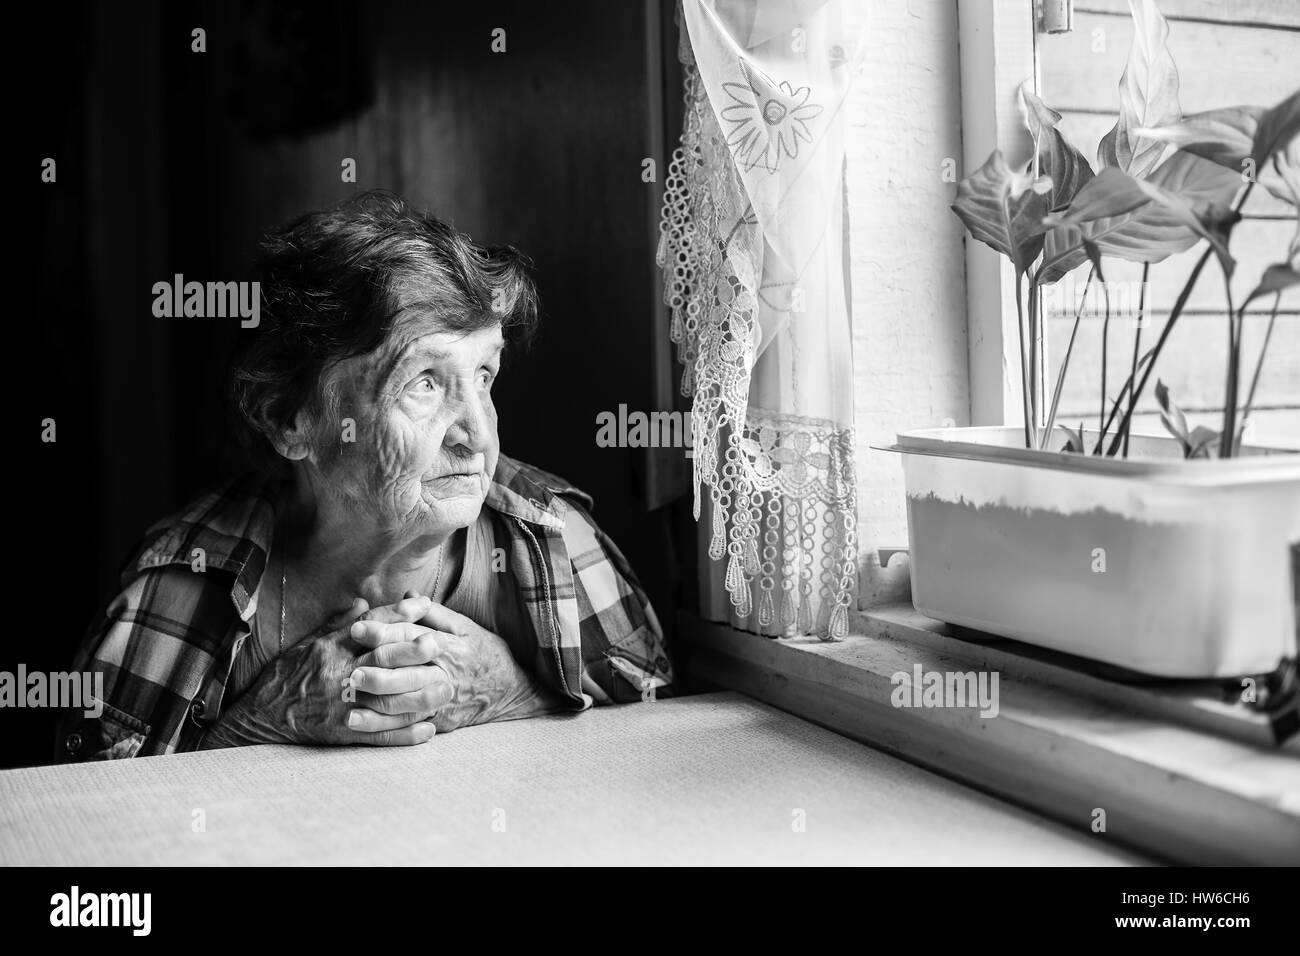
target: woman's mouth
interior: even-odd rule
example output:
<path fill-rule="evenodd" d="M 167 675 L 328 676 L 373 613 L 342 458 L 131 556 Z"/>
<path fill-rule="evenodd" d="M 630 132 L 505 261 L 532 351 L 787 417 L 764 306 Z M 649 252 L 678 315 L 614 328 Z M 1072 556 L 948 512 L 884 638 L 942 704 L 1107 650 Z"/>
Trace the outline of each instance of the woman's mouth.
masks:
<path fill-rule="evenodd" d="M 481 479 L 481 472 L 453 472 L 425 480 L 427 484 L 450 486 L 472 485 L 477 486 Z"/>

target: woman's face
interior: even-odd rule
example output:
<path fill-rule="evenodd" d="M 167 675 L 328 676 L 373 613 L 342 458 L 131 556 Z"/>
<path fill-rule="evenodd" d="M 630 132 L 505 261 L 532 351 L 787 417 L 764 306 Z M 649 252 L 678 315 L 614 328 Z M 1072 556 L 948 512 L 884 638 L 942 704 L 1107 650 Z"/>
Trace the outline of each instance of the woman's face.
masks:
<path fill-rule="evenodd" d="M 326 373 L 325 395 L 333 397 L 315 431 L 315 452 L 308 458 L 314 481 L 358 519 L 365 515 L 369 524 L 396 536 L 443 535 L 474 522 L 484 501 L 499 455 L 496 414 L 490 392 L 500 368 L 503 339 L 499 324 L 468 333 L 446 332 L 416 290 L 399 291 L 393 330 L 377 351 L 340 362 Z"/>

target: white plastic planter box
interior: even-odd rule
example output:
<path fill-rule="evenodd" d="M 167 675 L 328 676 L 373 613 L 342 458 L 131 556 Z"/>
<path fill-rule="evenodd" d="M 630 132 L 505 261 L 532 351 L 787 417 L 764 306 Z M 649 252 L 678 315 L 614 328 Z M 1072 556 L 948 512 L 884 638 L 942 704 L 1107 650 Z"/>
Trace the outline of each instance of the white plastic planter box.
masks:
<path fill-rule="evenodd" d="M 923 429 L 899 435 L 908 504 L 912 593 L 916 609 L 931 617 L 1153 675 L 1188 679 L 1269 673 L 1297 653 L 1296 552 L 1300 550 L 1300 453 L 1254 447 L 1232 460 L 1184 461 L 1177 441 L 1163 436 L 1132 436 L 1128 460 L 1024 449 L 1022 428 L 972 428 Z M 1060 432 L 1050 447 L 1062 448 L 1066 436 Z"/>

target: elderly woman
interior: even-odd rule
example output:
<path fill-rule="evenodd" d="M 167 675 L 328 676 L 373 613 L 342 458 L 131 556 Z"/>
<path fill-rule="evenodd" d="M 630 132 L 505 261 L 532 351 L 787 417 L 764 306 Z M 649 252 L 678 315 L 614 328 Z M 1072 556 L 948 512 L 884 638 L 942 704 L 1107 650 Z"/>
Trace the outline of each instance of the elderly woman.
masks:
<path fill-rule="evenodd" d="M 500 454 L 492 389 L 506 349 L 530 333 L 538 315 L 534 290 L 514 249 L 481 247 L 388 194 L 366 194 L 331 211 L 307 215 L 264 241 L 257 265 L 263 319 L 235 358 L 234 405 L 257 469 L 153 527 L 125 567 L 121 590 L 80 650 L 76 667 L 105 674 L 102 714 L 66 713 L 57 742 L 63 759 L 119 758 L 257 743 L 412 745 L 464 725 L 664 696 L 672 676 L 658 620 L 621 553 L 591 520 L 590 498 L 559 478 Z"/>

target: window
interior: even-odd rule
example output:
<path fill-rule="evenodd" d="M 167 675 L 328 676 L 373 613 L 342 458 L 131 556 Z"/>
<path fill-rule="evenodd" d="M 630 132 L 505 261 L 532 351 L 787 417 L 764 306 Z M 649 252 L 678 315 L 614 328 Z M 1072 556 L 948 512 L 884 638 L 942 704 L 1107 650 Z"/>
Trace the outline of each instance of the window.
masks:
<path fill-rule="evenodd" d="M 1032 150 L 1017 92 L 1026 79 L 1062 115 L 1061 130 L 1095 164 L 1098 139 L 1115 124 L 1119 83 L 1133 33 L 1127 0 L 1077 0 L 1071 32 L 1051 35 L 1036 31 L 1033 0 L 918 0 L 910 4 L 852 4 L 869 12 L 872 55 L 850 111 L 847 173 L 858 441 L 860 564 L 860 608 L 907 599 L 907 563 L 881 567 L 880 550 L 905 547 L 908 539 L 901 469 L 873 446 L 891 445 L 900 431 L 924 426 L 1019 423 L 1021 401 L 1013 268 L 979 241 L 967 240 L 950 208 L 956 182 L 1000 147 L 1012 164 L 1027 162 Z M 1185 113 L 1243 103 L 1275 104 L 1289 91 L 1290 64 L 1300 61 L 1300 7 L 1266 0 L 1159 0 L 1170 25 L 1173 56 L 1182 65 L 1181 104 Z M 1222 279 L 1207 267 L 1155 370 L 1194 424 L 1212 424 L 1221 415 L 1227 341 Z M 1283 295 L 1255 402 L 1251 435 L 1258 441 L 1300 444 L 1300 289 Z M 1242 262 L 1233 289 L 1251 288 L 1265 264 L 1281 259 L 1295 226 L 1282 203 L 1256 188 L 1231 246 Z M 1061 425 L 1097 424 L 1102 320 L 1082 321 L 1058 416 Z M 1051 390 L 1087 269 L 1063 279 L 1045 300 L 1045 388 Z M 1152 309 L 1142 331 L 1143 343 L 1158 339 L 1171 303 L 1197 256 L 1201 248 L 1154 266 L 1149 274 Z M 1113 396 L 1129 374 L 1136 322 L 1111 321 L 1108 337 L 1108 390 Z M 1244 331 L 1243 368 L 1253 371 L 1272 302 L 1258 299 Z M 1133 294 L 1142 268 L 1108 259 L 1106 277 L 1116 296 Z M 1163 434 L 1149 384 L 1133 429 Z M 1208 62 L 1222 69 L 1193 68 Z"/>
<path fill-rule="evenodd" d="M 1179 96 L 1184 114 L 1244 104 L 1272 105 L 1291 92 L 1300 53 L 1300 7 L 1292 3 L 1237 0 L 1159 0 L 1158 6 L 1170 23 L 1169 48 L 1180 69 Z M 1134 33 L 1127 0 L 1079 0 L 1070 33 L 1038 36 L 1037 61 L 1042 98 L 1064 116 L 1059 128 L 1094 164 L 1099 140 L 1114 125 L 1118 83 Z M 1206 267 L 1166 345 L 1155 372 L 1193 424 L 1221 427 L 1227 342 L 1224 285 L 1218 270 Z M 1282 295 L 1254 402 L 1250 432 L 1256 440 L 1300 444 L 1300 291 L 1293 288 Z M 1238 304 L 1253 289 L 1266 265 L 1282 260 L 1295 228 L 1294 210 L 1263 188 L 1253 189 L 1229 244 L 1239 264 L 1231 285 Z M 1140 332 L 1143 349 L 1156 342 L 1173 304 L 1204 245 L 1151 267 L 1147 289 L 1149 320 L 1140 331 L 1133 320 L 1111 321 L 1107 357 L 1108 381 L 1118 388 L 1129 374 L 1134 340 Z M 1058 420 L 1063 424 L 1094 423 L 1100 403 L 1099 383 L 1083 371 L 1101 368 L 1101 306 L 1095 320 L 1082 320 L 1068 377 L 1064 384 Z M 1061 280 L 1064 295 L 1048 296 L 1045 329 L 1049 357 L 1063 353 L 1073 324 L 1073 309 L 1089 271 L 1085 267 Z M 1254 369 L 1272 309 L 1272 296 L 1256 299 L 1243 328 L 1243 375 Z M 1113 301 L 1131 298 L 1135 315 L 1142 267 L 1107 259 L 1106 278 Z M 1163 433 L 1152 388 L 1142 398 L 1134 429 Z"/>

